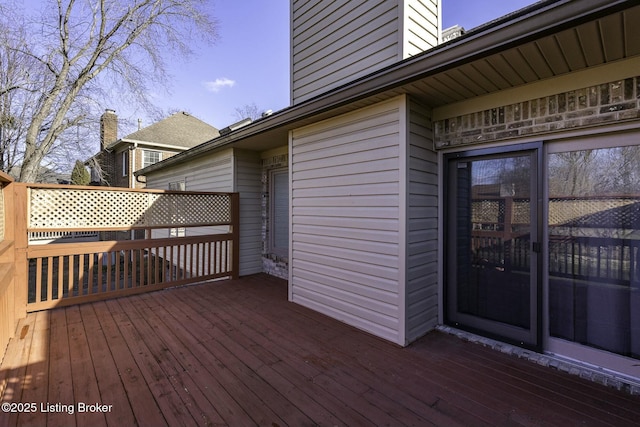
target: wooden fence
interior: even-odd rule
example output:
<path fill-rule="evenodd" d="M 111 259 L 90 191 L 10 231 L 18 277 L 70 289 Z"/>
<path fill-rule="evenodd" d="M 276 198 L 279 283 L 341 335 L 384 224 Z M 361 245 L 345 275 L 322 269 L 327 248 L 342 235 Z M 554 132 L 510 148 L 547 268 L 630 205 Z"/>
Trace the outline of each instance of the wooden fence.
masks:
<path fill-rule="evenodd" d="M 15 285 L 27 312 L 156 290 L 168 287 L 221 278 L 236 278 L 238 274 L 239 247 L 238 243 L 239 203 L 238 193 L 186 192 L 12 183 L 12 197 L 23 212 L 15 216 Z M 65 234 L 94 235 L 96 241 L 80 242 L 63 238 L 44 245 L 29 240 L 29 236 L 40 235 L 56 236 Z M 185 237 L 170 237 L 177 226 L 187 230 Z"/>

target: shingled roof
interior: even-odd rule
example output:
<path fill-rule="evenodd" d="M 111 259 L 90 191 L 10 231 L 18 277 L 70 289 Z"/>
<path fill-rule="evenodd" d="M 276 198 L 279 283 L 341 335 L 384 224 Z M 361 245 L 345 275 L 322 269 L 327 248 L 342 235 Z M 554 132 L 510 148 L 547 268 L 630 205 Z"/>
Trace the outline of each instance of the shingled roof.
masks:
<path fill-rule="evenodd" d="M 185 112 L 178 112 L 162 120 L 128 135 L 110 145 L 109 149 L 122 142 L 143 142 L 159 145 L 190 148 L 218 137 L 220 133 L 218 129 Z"/>

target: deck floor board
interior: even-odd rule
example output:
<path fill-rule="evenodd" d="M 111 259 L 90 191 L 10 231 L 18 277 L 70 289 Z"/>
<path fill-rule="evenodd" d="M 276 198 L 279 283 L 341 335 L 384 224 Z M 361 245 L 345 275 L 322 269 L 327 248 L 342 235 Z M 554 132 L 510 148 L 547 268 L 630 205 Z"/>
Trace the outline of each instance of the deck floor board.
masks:
<path fill-rule="evenodd" d="M 40 338 L 44 343 L 48 343 L 50 351 L 48 364 L 43 362 L 40 366 L 43 377 L 43 382 L 48 386 L 48 394 L 47 399 L 44 403 L 50 404 L 61 403 L 71 403 L 75 402 L 73 391 L 71 360 L 69 350 L 68 329 L 65 310 L 53 310 L 48 312 L 50 324 L 50 334 Z M 55 410 L 44 413 L 39 413 L 46 418 L 46 422 L 41 425 L 75 425 L 75 416 L 71 416 L 63 411 Z"/>
<path fill-rule="evenodd" d="M 234 281 L 208 283 L 30 314 L 20 322 L 0 367 L 0 401 L 7 402 L 74 406 L 82 403 L 112 405 L 107 413 L 83 413 L 51 410 L 28 413 L 0 413 L 0 426 L 104 425 L 108 426 L 215 425 L 248 426 L 362 425 L 471 426 L 640 425 L 640 398 L 438 332 L 431 333 L 404 349 L 288 301 L 285 281 L 261 274 Z"/>

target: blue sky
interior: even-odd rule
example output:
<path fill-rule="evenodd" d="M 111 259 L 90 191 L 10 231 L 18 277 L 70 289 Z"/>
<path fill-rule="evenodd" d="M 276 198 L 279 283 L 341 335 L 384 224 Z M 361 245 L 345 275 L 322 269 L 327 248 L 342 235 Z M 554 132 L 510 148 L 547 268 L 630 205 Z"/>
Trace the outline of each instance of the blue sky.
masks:
<path fill-rule="evenodd" d="M 236 109 L 254 103 L 260 111 L 269 110 L 277 111 L 290 105 L 289 86 L 290 63 L 289 40 L 290 0 L 208 0 L 212 14 L 218 22 L 219 40 L 213 45 L 193 45 L 194 54 L 190 60 L 170 63 L 168 71 L 172 78 L 170 87 L 157 89 L 151 96 L 155 106 L 166 112 L 185 111 L 218 128 L 223 128 L 237 120 Z M 533 3 L 535 0 L 442 0 L 443 28 L 458 24 L 468 30 Z M 140 118 L 144 127 L 153 123 L 144 111 L 132 111 L 127 105 L 105 105 L 101 108 L 115 109 L 121 120 L 121 136 L 134 130 Z M 28 8 L 33 8 L 35 4 L 42 4 L 43 0 L 16 0 L 17 4 L 22 4 Z"/>
<path fill-rule="evenodd" d="M 219 24 L 219 39 L 214 46 L 195 46 L 195 56 L 189 62 L 172 64 L 169 71 L 174 76 L 170 94 L 160 93 L 154 94 L 158 107 L 167 110 L 183 110 L 218 128 L 222 128 L 236 121 L 236 109 L 249 104 L 255 104 L 261 111 L 270 109 L 275 111 L 289 106 L 289 0 L 212 0 L 212 11 Z M 535 2 L 531 0 L 442 0 L 443 18 L 443 29 L 457 24 L 468 30 Z M 123 117 L 135 122 L 137 112 L 128 117 Z M 142 116 L 143 126 L 152 124 Z M 119 106 L 104 106 L 117 110 Z"/>
<path fill-rule="evenodd" d="M 278 110 L 289 105 L 289 0 L 214 0 L 212 13 L 219 23 L 219 38 L 214 46 L 199 46 L 190 62 L 174 65 L 170 71 L 175 78 L 171 94 L 157 100 L 162 108 L 184 110 L 218 128 L 222 128 L 236 121 L 235 109 L 253 103 L 262 110 Z"/>

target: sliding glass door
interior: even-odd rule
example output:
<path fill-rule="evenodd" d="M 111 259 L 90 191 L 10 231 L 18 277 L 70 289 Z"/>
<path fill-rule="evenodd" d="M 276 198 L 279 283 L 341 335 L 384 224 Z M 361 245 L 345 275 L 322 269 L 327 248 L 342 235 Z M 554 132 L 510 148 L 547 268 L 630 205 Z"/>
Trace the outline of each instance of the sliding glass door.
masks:
<path fill-rule="evenodd" d="M 572 357 L 584 356 L 589 351 L 604 351 L 636 360 L 628 363 L 618 360 L 612 368 L 640 377 L 640 295 L 640 145 L 612 145 L 615 141 L 611 137 L 579 143 L 548 145 L 548 169 L 547 228 L 548 250 L 548 314 L 549 334 L 552 350 L 568 354 L 571 350 L 567 343 L 579 344 Z M 604 364 L 602 357 L 597 363 Z"/>
<path fill-rule="evenodd" d="M 634 132 L 551 142 L 543 144 L 526 144 L 448 154 L 444 156 L 445 171 L 445 219 L 444 223 L 445 275 L 445 319 L 448 324 L 539 351 L 544 350 L 640 378 L 640 228 L 640 140 Z"/>
<path fill-rule="evenodd" d="M 446 229 L 445 233 L 446 255 L 446 314 L 448 323 L 473 330 L 527 347 L 539 349 L 541 345 L 539 263 L 539 171 L 541 148 L 539 144 L 529 144 L 493 150 L 479 150 L 446 155 Z"/>

